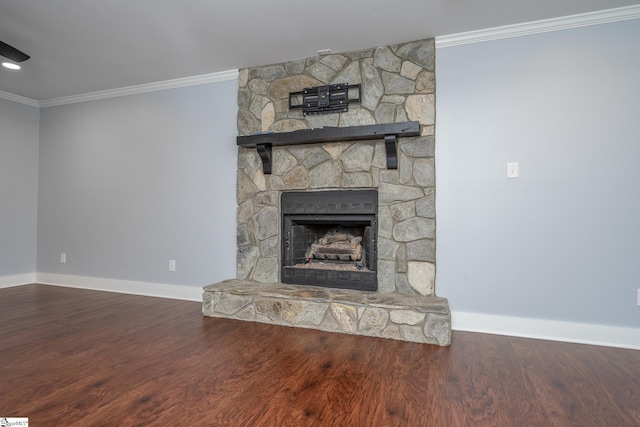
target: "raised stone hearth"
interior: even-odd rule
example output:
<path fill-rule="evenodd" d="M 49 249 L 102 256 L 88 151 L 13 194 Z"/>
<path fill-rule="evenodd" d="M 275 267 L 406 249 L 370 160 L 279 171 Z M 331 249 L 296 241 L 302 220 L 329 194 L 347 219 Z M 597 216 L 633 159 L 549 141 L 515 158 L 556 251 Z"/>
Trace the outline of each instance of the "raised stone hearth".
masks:
<path fill-rule="evenodd" d="M 433 38 L 389 46 L 309 58 L 240 70 L 238 79 L 237 278 L 205 287 L 203 310 L 205 315 L 442 345 L 450 344 L 450 314 L 447 300 L 436 295 L 435 140 L 435 50 Z M 371 287 L 355 284 L 349 289 L 333 289 L 315 286 L 317 281 L 333 287 L 336 281 L 364 281 L 366 274 L 326 273 L 326 279 L 311 273 L 298 270 L 301 261 L 287 264 L 288 253 L 300 254 L 298 246 L 321 235 L 311 218 L 290 217 L 303 234 L 293 250 L 287 253 L 287 211 L 282 207 L 283 194 L 311 192 L 342 192 L 340 207 L 357 192 L 363 190 L 377 193 L 377 211 L 369 212 L 371 219 L 347 219 L 344 226 L 364 227 L 351 230 L 364 241 L 363 252 L 376 257 L 355 267 L 375 269 Z M 289 94 L 313 86 L 346 84 L 361 85 L 360 102 L 349 104 L 348 111 L 305 116 L 300 109 L 289 108 Z M 323 225 L 335 220 L 326 216 L 318 221 Z M 305 277 L 304 281 L 290 280 L 291 274 Z M 326 247 L 324 251 L 345 250 Z"/>
<path fill-rule="evenodd" d="M 291 285 L 278 283 L 266 285 L 258 282 L 238 280 L 230 280 L 205 287 L 203 309 L 203 313 L 208 316 L 254 321 L 273 324 L 317 329 L 327 331 L 387 338 L 446 346 L 450 344 L 450 315 L 447 299 L 431 296 L 417 296 Z"/>

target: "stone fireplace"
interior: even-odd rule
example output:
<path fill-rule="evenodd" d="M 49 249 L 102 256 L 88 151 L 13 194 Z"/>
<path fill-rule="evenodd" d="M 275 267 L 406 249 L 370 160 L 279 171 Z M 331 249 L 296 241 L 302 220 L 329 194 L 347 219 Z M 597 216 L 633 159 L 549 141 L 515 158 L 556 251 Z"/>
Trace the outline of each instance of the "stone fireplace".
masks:
<path fill-rule="evenodd" d="M 434 140 L 435 111 L 434 40 L 430 39 L 240 70 L 238 100 L 237 251 L 237 278 L 205 287 L 203 313 L 207 315 L 445 345 L 450 343 L 450 314 L 447 301 L 435 295 L 435 173 Z M 349 112 L 305 116 L 299 109 L 288 109 L 288 93 L 315 86 L 344 83 L 361 85 L 361 103 L 349 105 Z M 334 129 L 343 130 L 333 138 L 323 137 Z"/>

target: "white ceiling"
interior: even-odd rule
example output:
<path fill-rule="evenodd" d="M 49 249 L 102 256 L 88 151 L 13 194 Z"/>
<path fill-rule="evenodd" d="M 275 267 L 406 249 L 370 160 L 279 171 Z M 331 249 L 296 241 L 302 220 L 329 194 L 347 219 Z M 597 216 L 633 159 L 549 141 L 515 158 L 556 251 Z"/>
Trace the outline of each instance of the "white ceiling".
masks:
<path fill-rule="evenodd" d="M 18 72 L 0 67 L 0 91 L 38 101 L 206 74 L 315 56 L 317 50 L 324 49 L 340 52 L 402 42 L 639 4 L 640 0 L 310 0 L 160 0 L 148 1 L 114 0 L 0 0 L 0 39 L 32 56 Z"/>

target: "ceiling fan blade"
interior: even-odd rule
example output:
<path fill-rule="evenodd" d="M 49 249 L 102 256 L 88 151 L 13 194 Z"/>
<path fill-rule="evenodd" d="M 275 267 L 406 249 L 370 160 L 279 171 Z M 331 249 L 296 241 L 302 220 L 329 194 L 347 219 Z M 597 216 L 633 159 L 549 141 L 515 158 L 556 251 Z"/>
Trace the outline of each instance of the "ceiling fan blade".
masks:
<path fill-rule="evenodd" d="M 15 62 L 22 62 L 30 58 L 30 56 L 15 48 L 1 41 L 0 42 L 0 56 L 3 56 Z"/>

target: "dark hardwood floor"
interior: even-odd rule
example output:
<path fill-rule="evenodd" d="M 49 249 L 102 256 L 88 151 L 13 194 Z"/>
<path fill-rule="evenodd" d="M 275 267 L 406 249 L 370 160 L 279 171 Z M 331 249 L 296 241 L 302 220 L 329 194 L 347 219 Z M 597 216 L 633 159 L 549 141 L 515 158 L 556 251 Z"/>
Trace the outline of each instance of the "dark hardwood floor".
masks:
<path fill-rule="evenodd" d="M 640 426 L 640 351 L 469 333 L 454 332 L 450 348 L 229 320 L 202 317 L 200 303 L 40 285 L 0 289 L 0 417 L 29 417 L 30 426 L 441 426 Z"/>

